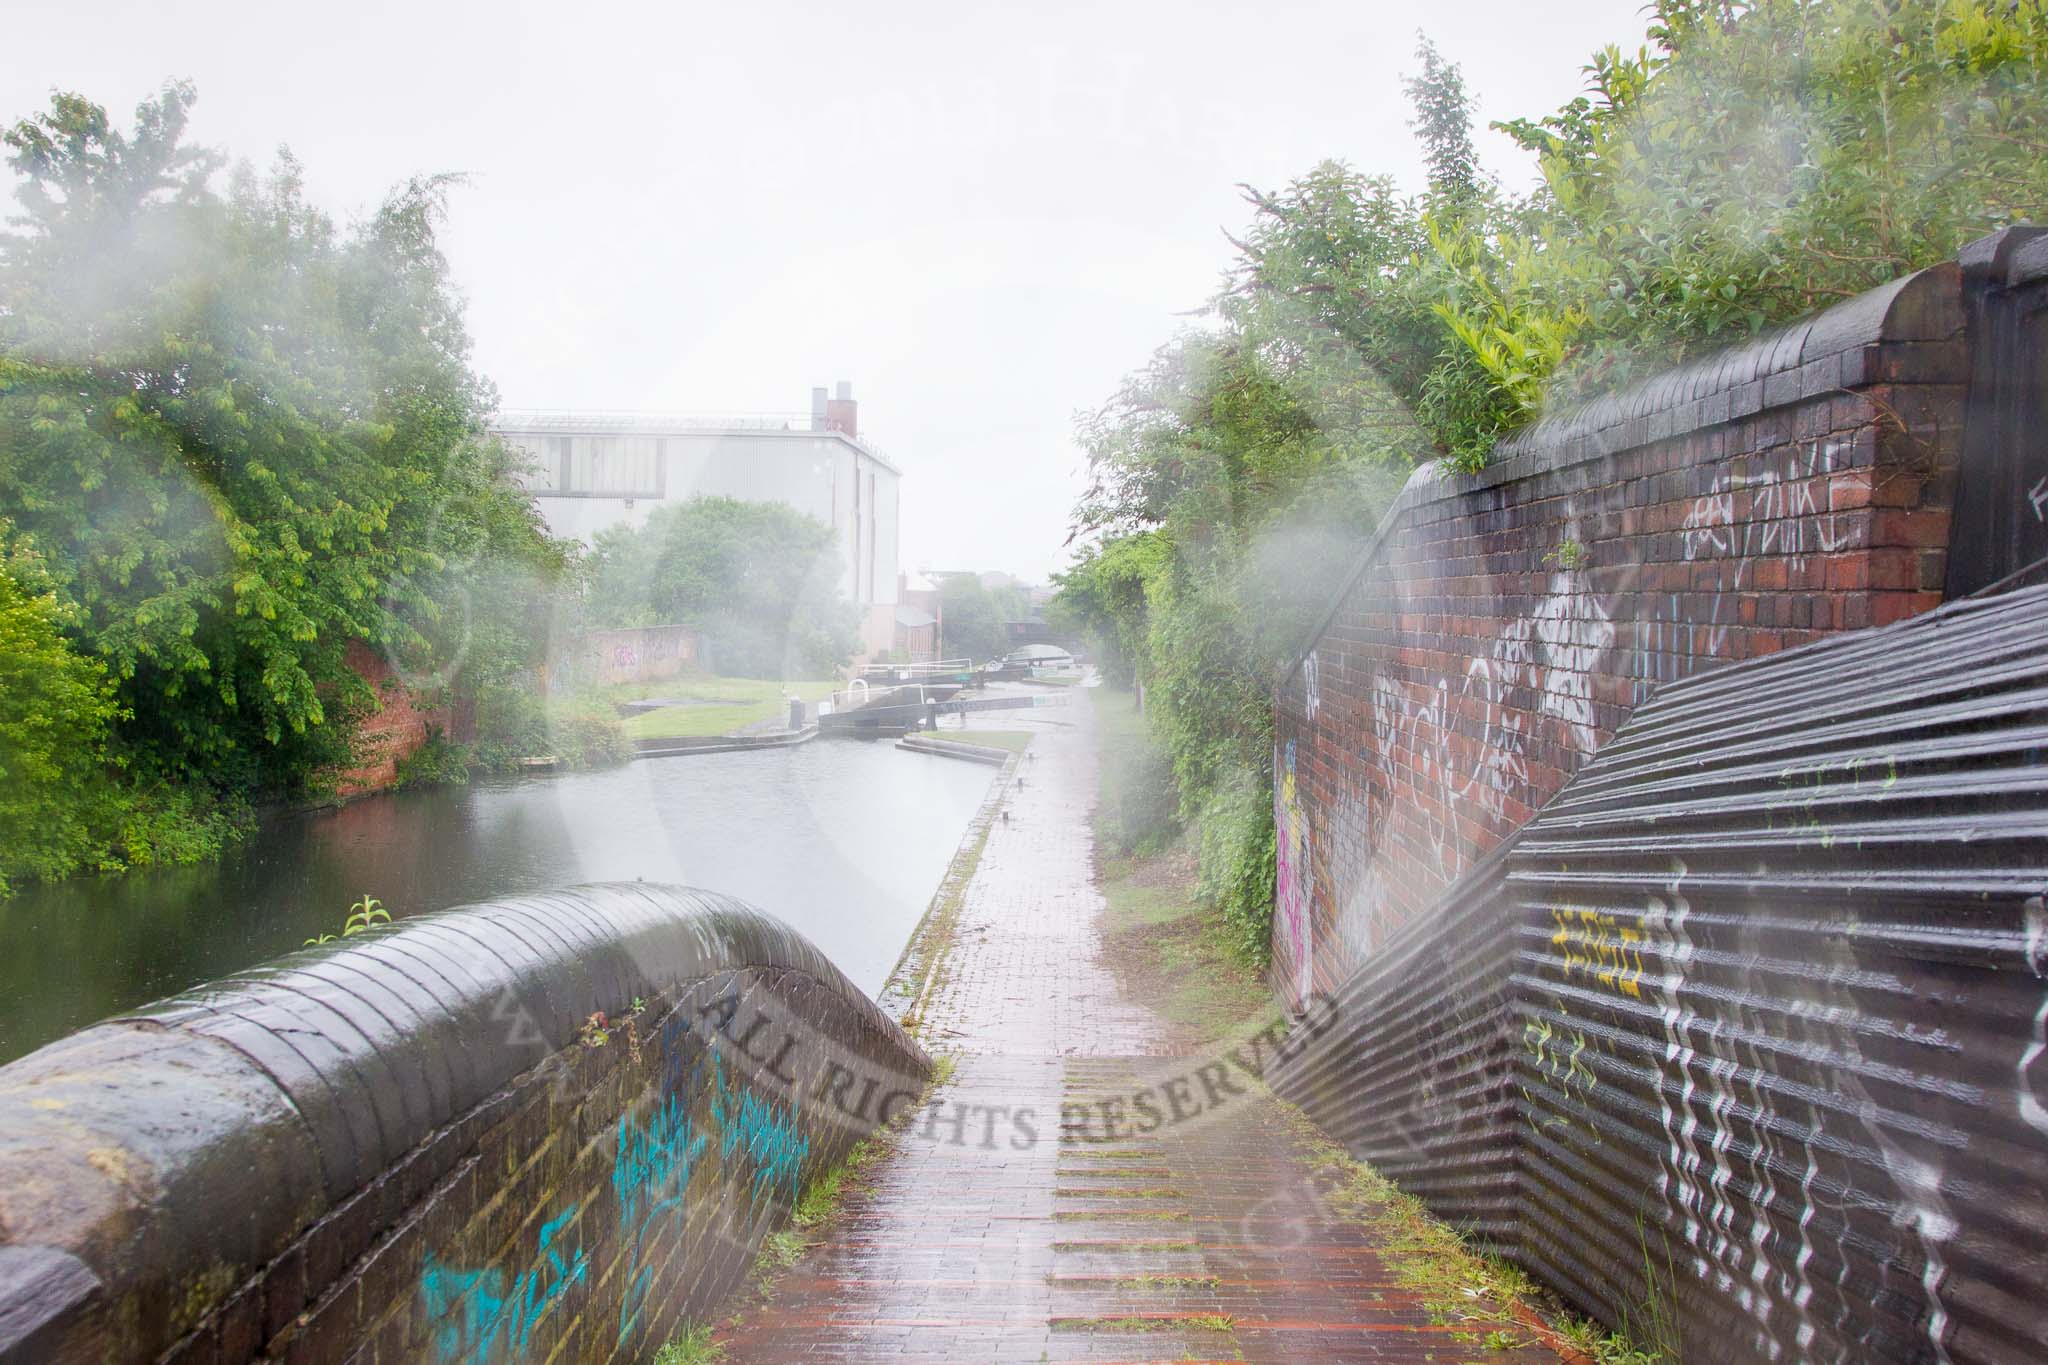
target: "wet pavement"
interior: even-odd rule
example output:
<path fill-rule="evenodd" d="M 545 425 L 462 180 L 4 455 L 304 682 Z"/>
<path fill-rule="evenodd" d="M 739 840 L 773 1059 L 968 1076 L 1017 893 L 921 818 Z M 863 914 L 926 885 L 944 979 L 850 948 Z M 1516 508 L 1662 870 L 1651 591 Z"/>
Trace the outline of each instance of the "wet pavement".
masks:
<path fill-rule="evenodd" d="M 1510 1349 L 1488 1349 L 1475 1331 L 1434 1320 L 1411 1268 L 1320 1197 L 1315 1157 L 1294 1116 L 1206 1054 L 1175 1056 L 1164 1020 L 1127 998 L 1098 958 L 1103 904 L 1092 877 L 1096 731 L 1085 696 L 1033 717 L 1038 736 L 1011 782 L 964 900 L 955 937 L 925 1006 L 924 1042 L 958 1057 L 956 1074 L 772 1295 L 718 1332 L 728 1361 L 1557 1361 L 1524 1332 Z M 1131 1103 L 1139 1091 L 1151 1098 L 1157 1122 Z"/>

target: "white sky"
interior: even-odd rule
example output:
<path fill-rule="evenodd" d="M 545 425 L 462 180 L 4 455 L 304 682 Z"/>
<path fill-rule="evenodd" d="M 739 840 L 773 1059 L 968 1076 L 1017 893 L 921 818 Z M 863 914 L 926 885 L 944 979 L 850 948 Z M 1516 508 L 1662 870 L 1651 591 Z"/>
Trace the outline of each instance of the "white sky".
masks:
<path fill-rule="evenodd" d="M 1081 480 L 1071 414 L 1097 404 L 1207 297 L 1247 216 L 1236 183 L 1275 187 L 1329 156 L 1420 184 L 1400 78 L 1411 71 L 1418 24 L 1463 68 L 1485 119 L 1544 114 L 1579 91 L 1582 65 L 1599 45 L 1640 43 L 1639 0 L 1451 0 L 1435 7 L 1365 3 L 890 4 L 402 3 L 299 4 L 232 0 L 0 0 L 9 40 L 0 64 L 0 117 L 12 122 L 70 88 L 121 116 L 170 76 L 197 81 L 194 139 L 264 163 L 281 142 L 301 157 L 313 197 L 343 216 L 370 208 L 389 185 L 416 172 L 466 171 L 444 242 L 469 304 L 477 358 L 508 406 L 710 412 L 807 409 L 810 386 L 852 380 L 865 434 L 903 467 L 903 563 L 999 569 L 1037 580 L 1062 563 L 1067 516 Z M 1492 168 L 1519 186 L 1532 172 L 1501 138 L 1481 143 Z"/>

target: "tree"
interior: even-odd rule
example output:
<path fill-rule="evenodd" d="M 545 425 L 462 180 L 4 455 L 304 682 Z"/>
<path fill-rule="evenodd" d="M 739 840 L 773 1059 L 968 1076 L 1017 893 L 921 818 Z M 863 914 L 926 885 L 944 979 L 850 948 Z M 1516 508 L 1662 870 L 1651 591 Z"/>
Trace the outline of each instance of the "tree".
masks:
<path fill-rule="evenodd" d="M 945 656 L 985 660 L 1004 656 L 1010 649 L 1007 622 L 1022 619 L 1030 608 L 1026 594 L 1014 587 L 987 588 L 975 573 L 946 574 L 939 581 L 942 626 L 941 651 Z"/>
<path fill-rule="evenodd" d="M 1457 64 L 1446 62 L 1426 35 L 1418 34 L 1417 58 L 1422 64 L 1421 74 L 1402 83 L 1414 113 L 1409 123 L 1421 143 L 1433 207 L 1455 212 L 1470 204 L 1480 187 L 1480 167 L 1472 136 L 1473 103 Z"/>
<path fill-rule="evenodd" d="M 770 678 L 812 677 L 843 664 L 858 644 L 857 615 L 839 589 L 840 562 L 831 528 L 780 503 L 751 503 L 723 497 L 702 497 L 656 508 L 642 528 L 616 527 L 598 536 L 590 595 L 590 619 L 601 625 L 691 624 L 700 629 L 715 667 L 728 674 Z"/>
<path fill-rule="evenodd" d="M 103 786 L 107 731 L 120 714 L 102 664 L 72 651 L 61 635 L 67 612 L 34 556 L 12 540 L 0 521 L 0 658 L 0 896 L 14 878 L 62 876 L 88 857 L 94 845 L 93 803 L 80 797 Z"/>
<path fill-rule="evenodd" d="M 115 746 L 137 772 L 249 790 L 300 791 L 349 754 L 353 720 L 378 702 L 343 659 L 351 642 L 367 642 L 409 669 L 436 676 L 469 646 L 462 603 L 479 565 L 521 563 L 542 576 L 560 569 L 501 450 L 483 432 L 494 395 L 470 369 L 462 313 L 433 236 L 449 181 L 408 181 L 367 221 L 342 232 L 304 200 L 299 167 L 285 154 L 266 179 L 240 167 L 218 191 L 219 156 L 182 145 L 193 89 L 176 83 L 138 107 L 133 134 L 116 130 L 101 107 L 70 93 L 5 133 L 22 210 L 0 241 L 0 504 L 45 559 L 76 647 L 105 664 L 122 704 Z"/>

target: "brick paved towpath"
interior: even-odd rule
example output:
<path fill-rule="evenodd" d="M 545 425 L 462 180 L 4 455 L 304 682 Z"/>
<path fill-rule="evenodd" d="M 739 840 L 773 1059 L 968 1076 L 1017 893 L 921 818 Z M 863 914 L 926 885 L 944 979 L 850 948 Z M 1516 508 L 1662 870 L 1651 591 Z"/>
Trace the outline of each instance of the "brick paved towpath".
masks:
<path fill-rule="evenodd" d="M 1090 813 L 1096 789 L 1097 724 L 1085 693 L 1031 713 L 1032 755 L 1018 764 L 962 902 L 956 934 L 924 1009 L 923 1040 L 958 1057 L 955 1075 L 771 1295 L 718 1332 L 728 1361 L 1557 1361 L 1524 1330 L 1498 1339 L 1444 1319 L 1402 1258 L 1318 1196 L 1313 1140 L 1284 1108 L 1203 1052 L 1177 1056 L 1164 1020 L 1126 997 L 1100 957 L 1104 903 L 1094 883 Z M 1143 1133 L 1130 1101 L 1141 1090 L 1170 1115 Z"/>

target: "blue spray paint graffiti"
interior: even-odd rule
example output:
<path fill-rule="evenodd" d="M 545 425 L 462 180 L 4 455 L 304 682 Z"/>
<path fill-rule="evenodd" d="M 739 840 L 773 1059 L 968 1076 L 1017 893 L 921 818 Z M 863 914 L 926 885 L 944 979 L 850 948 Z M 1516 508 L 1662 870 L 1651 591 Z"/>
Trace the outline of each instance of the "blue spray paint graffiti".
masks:
<path fill-rule="evenodd" d="M 503 1270 L 459 1271 L 442 1266 L 430 1251 L 425 1258 L 420 1289 L 427 1318 L 437 1323 L 433 1340 L 439 1359 L 445 1362 L 468 1361 L 479 1365 L 490 1360 L 502 1339 L 515 1357 L 525 1356 L 535 1326 L 571 1287 L 587 1278 L 589 1260 L 580 1245 L 566 1262 L 557 1241 L 561 1230 L 575 1217 L 578 1206 L 573 1204 L 539 1230 L 535 1262 L 513 1280 L 507 1293 Z"/>
<path fill-rule="evenodd" d="M 658 1218 L 681 1205 L 688 1188 L 692 1166 L 708 1143 L 708 1135 L 696 1133 L 681 1099 L 673 1094 L 662 1100 L 644 1124 L 626 1115 L 619 1122 L 616 1159 L 612 1177 L 621 1219 L 629 1237 L 628 1276 L 621 1299 L 619 1341 L 624 1342 L 636 1326 L 651 1285 L 653 1266 L 642 1264 L 650 1233 Z"/>
<path fill-rule="evenodd" d="M 730 1160 L 735 1149 L 743 1151 L 753 1168 L 752 1196 L 755 1200 L 787 1181 L 789 1198 L 793 1201 L 800 1191 L 802 1166 L 809 1153 L 809 1139 L 797 1133 L 793 1111 L 786 1112 L 759 1098 L 751 1089 L 742 1089 L 736 1097 L 728 1087 L 721 1066 L 714 1065 L 715 1091 L 711 1100 L 712 1118 L 720 1132 L 720 1161 Z"/>
<path fill-rule="evenodd" d="M 797 1198 L 811 1142 L 797 1130 L 794 1108 L 782 1109 L 745 1086 L 729 1084 L 717 1052 L 689 1046 L 693 1030 L 686 1019 L 672 1018 L 659 1033 L 659 1100 L 643 1119 L 628 1113 L 619 1119 L 612 1176 L 625 1252 L 618 1339 L 622 1345 L 639 1328 L 653 1284 L 654 1266 L 648 1262 L 667 1219 L 681 1214 L 695 1164 L 716 1138 L 720 1163 L 744 1158 L 752 1205 L 768 1194 Z M 505 1287 L 504 1270 L 453 1270 L 427 1255 L 420 1284 L 425 1317 L 432 1323 L 437 1354 L 444 1364 L 484 1365 L 503 1346 L 515 1357 L 524 1355 L 535 1326 L 571 1286 L 588 1278 L 588 1258 L 580 1246 L 566 1262 L 556 1242 L 578 1209 L 575 1204 L 540 1230 L 536 1263 Z M 689 1113 L 690 1098 L 700 1095 L 707 1055 L 713 1068 L 707 1129 L 701 1132 Z"/>

